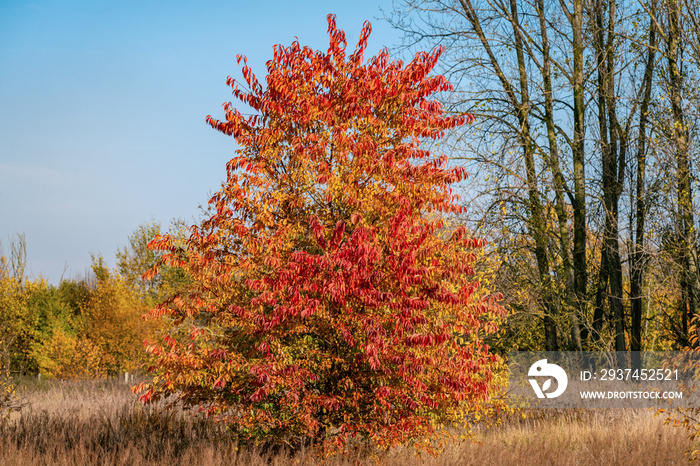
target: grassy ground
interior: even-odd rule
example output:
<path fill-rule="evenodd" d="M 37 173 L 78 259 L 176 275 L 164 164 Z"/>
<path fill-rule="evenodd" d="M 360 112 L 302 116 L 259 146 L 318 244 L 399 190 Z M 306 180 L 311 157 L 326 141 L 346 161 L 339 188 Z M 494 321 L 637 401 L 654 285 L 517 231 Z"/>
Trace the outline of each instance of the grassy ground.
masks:
<path fill-rule="evenodd" d="M 137 404 L 127 385 L 114 381 L 41 381 L 24 381 L 16 390 L 27 405 L 0 426 L 0 465 L 84 465 L 94 464 L 137 465 L 265 465 L 318 464 L 316 460 L 301 452 L 292 457 L 283 454 L 265 455 L 258 451 L 239 449 L 220 427 L 210 421 L 176 413 L 165 414 L 145 409 Z M 475 441 L 452 445 L 438 458 L 418 457 L 409 449 L 397 449 L 380 455 L 367 453 L 332 458 L 326 463 L 332 466 L 374 463 L 402 466 L 417 464 L 432 465 L 666 465 L 687 463 L 685 453 L 691 446 L 684 430 L 663 426 L 663 420 L 646 411 L 594 410 L 567 412 L 541 411 L 524 420 L 516 417 L 505 419 L 501 426 L 476 431 Z"/>

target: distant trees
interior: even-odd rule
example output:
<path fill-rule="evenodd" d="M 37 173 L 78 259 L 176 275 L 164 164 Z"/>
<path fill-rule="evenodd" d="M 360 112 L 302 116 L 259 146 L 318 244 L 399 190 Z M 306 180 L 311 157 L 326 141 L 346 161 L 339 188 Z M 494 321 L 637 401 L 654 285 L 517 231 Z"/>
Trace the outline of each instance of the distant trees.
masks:
<path fill-rule="evenodd" d="M 139 267 L 133 264 L 129 270 L 134 273 L 123 275 L 106 267 L 101 257 L 93 257 L 92 274 L 82 279 L 63 279 L 57 286 L 51 285 L 43 278 L 34 279 L 24 276 L 26 257 L 26 247 L 23 234 L 10 244 L 10 258 L 0 257 L 0 361 L 3 372 L 24 373 L 40 373 L 47 377 L 96 377 L 113 376 L 123 371 L 134 371 L 147 359 L 142 342 L 157 331 L 158 323 L 140 318 L 153 303 L 132 281 Z M 129 257 L 130 251 L 122 250 L 123 257 Z M 134 235 L 147 229 L 141 226 Z"/>
<path fill-rule="evenodd" d="M 28 308 L 27 296 L 24 292 L 23 285 L 13 273 L 8 261 L 4 255 L 0 259 L 0 308 L 0 363 L 6 371 L 12 362 L 16 362 L 20 364 L 27 359 L 27 347 L 23 344 L 31 338 L 33 318 Z"/>
<path fill-rule="evenodd" d="M 128 245 L 119 248 L 116 253 L 117 270 L 127 283 L 131 287 L 142 297 L 152 304 L 158 303 L 160 297 L 159 288 L 160 280 L 146 280 L 142 278 L 143 273 L 155 265 L 158 259 L 157 253 L 147 248 L 149 242 L 162 233 L 160 224 L 155 222 L 148 222 L 139 226 L 128 238 Z"/>
<path fill-rule="evenodd" d="M 116 253 L 117 272 L 149 308 L 163 301 L 180 289 L 186 286 L 188 282 L 188 278 L 181 269 L 170 267 L 163 267 L 157 276 L 147 280 L 142 276 L 155 265 L 156 265 L 163 254 L 148 248 L 148 243 L 163 233 L 161 224 L 157 222 L 146 222 L 138 227 L 128 238 L 128 245 L 119 248 Z M 188 227 L 182 219 L 175 219 L 170 224 L 168 233 L 174 240 L 176 246 L 183 247 L 189 234 Z"/>

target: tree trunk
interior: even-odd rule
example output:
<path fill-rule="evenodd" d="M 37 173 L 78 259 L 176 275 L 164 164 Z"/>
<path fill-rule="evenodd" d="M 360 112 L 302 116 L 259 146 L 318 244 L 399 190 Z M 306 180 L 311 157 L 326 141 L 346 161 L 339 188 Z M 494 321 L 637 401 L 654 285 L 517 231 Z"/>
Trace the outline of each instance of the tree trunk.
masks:
<path fill-rule="evenodd" d="M 573 76 L 572 74 L 574 104 L 573 109 L 574 123 L 572 153 L 573 163 L 574 193 L 573 205 L 574 229 L 573 259 L 575 288 L 578 302 L 587 302 L 587 281 L 586 238 L 587 234 L 586 219 L 586 189 L 585 166 L 585 104 L 584 71 L 583 67 L 584 59 L 583 26 L 583 0 L 573 0 L 574 7 L 572 12 L 568 12 L 562 0 L 561 4 L 571 24 L 572 34 Z"/>
<path fill-rule="evenodd" d="M 645 256 L 644 249 L 645 245 L 646 195 L 645 179 L 646 175 L 646 165 L 647 137 L 646 130 L 652 87 L 652 81 L 655 62 L 656 36 L 656 27 L 654 21 L 650 21 L 649 38 L 649 45 L 647 51 L 647 58 L 643 81 L 644 92 L 640 107 L 638 139 L 636 158 L 635 203 L 635 208 L 636 225 L 634 231 L 634 240 L 630 257 L 630 296 L 631 330 L 630 348 L 632 352 L 642 351 L 642 318 L 644 302 L 642 294 L 645 272 Z M 655 11 L 655 1 L 651 6 L 653 15 Z"/>
<path fill-rule="evenodd" d="M 700 300 L 700 286 L 698 275 L 698 253 L 693 210 L 688 131 L 685 121 L 682 100 L 683 77 L 679 65 L 682 47 L 682 32 L 680 28 L 681 9 L 677 0 L 667 0 L 669 25 L 667 40 L 668 79 L 672 121 L 672 129 L 674 144 L 674 155 L 676 164 L 677 202 L 678 215 L 677 226 L 679 256 L 681 267 L 681 314 L 683 333 L 683 339 L 688 340 L 688 331 L 690 319 L 698 313 L 698 300 Z"/>

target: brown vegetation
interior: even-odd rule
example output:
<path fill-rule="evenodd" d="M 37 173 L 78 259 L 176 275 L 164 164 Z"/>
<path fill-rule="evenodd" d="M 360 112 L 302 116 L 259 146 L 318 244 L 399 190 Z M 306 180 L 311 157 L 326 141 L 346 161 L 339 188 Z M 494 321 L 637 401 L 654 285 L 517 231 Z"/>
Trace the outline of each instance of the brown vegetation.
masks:
<path fill-rule="evenodd" d="M 25 381 L 19 384 L 17 392 L 26 406 L 0 425 L 0 465 L 75 464 L 186 465 L 254 465 L 319 464 L 307 451 L 271 454 L 254 448 L 239 448 L 223 427 L 209 420 L 178 412 L 163 412 L 139 405 L 127 386 L 114 380 L 62 381 Z M 628 465 L 666 465 L 687 463 L 685 452 L 692 446 L 684 430 L 663 426 L 663 420 L 646 411 L 611 410 L 581 411 L 551 411 L 532 413 L 525 419 L 515 416 L 502 419 L 502 425 L 488 429 L 476 427 L 473 440 L 448 446 L 440 457 L 418 456 L 410 449 L 404 448 L 381 452 L 360 451 L 351 457 L 333 457 L 325 463 L 331 465 L 362 464 L 373 463 L 395 465 L 421 464 L 426 465 L 577 465 L 581 464 Z"/>

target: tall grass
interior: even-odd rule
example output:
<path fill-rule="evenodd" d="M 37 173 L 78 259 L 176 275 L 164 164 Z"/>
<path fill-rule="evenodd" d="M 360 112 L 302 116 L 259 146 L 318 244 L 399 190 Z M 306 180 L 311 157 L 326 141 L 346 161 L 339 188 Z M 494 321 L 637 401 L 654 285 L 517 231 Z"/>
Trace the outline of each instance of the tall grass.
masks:
<path fill-rule="evenodd" d="M 267 465 L 318 464 L 319 460 L 312 457 L 308 451 L 267 453 L 256 448 L 239 448 L 223 427 L 210 420 L 176 411 L 166 412 L 139 405 L 127 386 L 116 381 L 38 382 L 26 380 L 19 384 L 17 392 L 24 402 L 24 408 L 0 425 L 0 465 L 93 465 Z M 525 420 L 516 415 L 503 419 L 502 425 L 488 429 L 477 427 L 473 440 L 448 446 L 440 457 L 418 456 L 408 447 L 387 452 L 358 451 L 349 457 L 334 457 L 324 462 L 331 466 L 374 463 L 405 466 L 414 464 L 431 465 L 646 465 L 687 464 L 685 451 L 692 447 L 684 430 L 663 426 L 663 420 L 646 411 L 610 410 L 580 411 L 544 411 L 533 413 Z"/>

